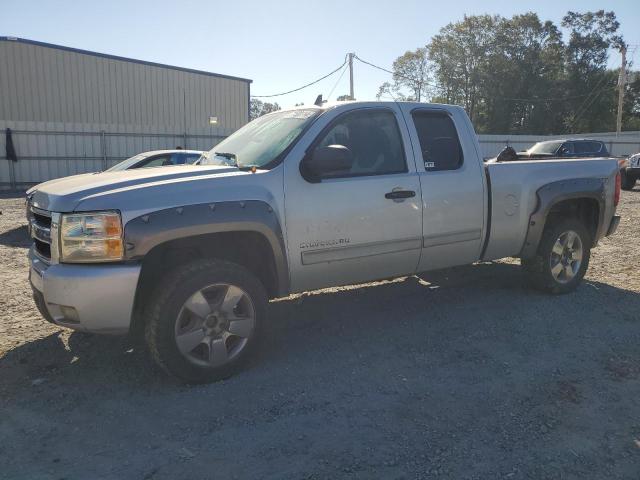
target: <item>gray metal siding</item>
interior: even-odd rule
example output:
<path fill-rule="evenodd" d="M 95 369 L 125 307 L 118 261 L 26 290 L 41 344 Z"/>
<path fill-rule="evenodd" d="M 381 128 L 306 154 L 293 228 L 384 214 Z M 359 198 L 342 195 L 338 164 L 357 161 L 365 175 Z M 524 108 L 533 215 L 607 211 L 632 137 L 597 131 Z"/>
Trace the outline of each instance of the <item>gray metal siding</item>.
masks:
<path fill-rule="evenodd" d="M 9 165 L 6 160 L 0 160 L 0 184 L 38 182 L 57 177 L 101 169 L 142 151 L 183 146 L 194 149 L 208 149 L 248 122 L 249 80 L 80 51 L 22 40 L 14 41 L 0 38 L 0 129 L 11 128 L 18 131 L 14 137 L 19 162 Z M 218 116 L 218 125 L 209 125 L 209 116 Z M 2 135 L 0 157 L 4 157 L 4 135 Z"/>
<path fill-rule="evenodd" d="M 169 130 L 196 134 L 212 133 L 227 135 L 248 122 L 248 82 L 210 76 L 136 63 L 11 41 L 0 41 L 2 100 L 0 104 L 0 120 L 90 124 L 103 127 L 138 128 L 157 132 Z M 208 124 L 209 116 L 218 116 L 218 126 L 212 127 Z"/>

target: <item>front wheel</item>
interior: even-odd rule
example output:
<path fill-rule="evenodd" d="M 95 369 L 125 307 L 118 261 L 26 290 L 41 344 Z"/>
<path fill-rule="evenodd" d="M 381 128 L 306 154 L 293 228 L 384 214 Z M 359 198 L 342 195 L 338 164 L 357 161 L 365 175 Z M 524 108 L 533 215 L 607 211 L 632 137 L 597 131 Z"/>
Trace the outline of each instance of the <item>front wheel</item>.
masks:
<path fill-rule="evenodd" d="M 145 336 L 151 353 L 155 361 L 168 373 L 188 383 L 203 383 L 227 378 L 237 371 L 250 355 L 259 336 L 260 328 L 265 318 L 268 302 L 266 292 L 260 281 L 244 267 L 230 262 L 214 260 L 202 260 L 178 268 L 161 280 L 150 300 L 151 305 L 146 323 Z"/>
<path fill-rule="evenodd" d="M 562 294 L 574 291 L 584 277 L 589 263 L 592 240 L 590 235 L 583 223 L 576 219 L 564 219 L 552 222 L 544 231 L 541 242 L 535 257 L 531 259 L 522 259 L 522 265 L 528 272 L 533 286 L 538 289 L 553 294 Z"/>

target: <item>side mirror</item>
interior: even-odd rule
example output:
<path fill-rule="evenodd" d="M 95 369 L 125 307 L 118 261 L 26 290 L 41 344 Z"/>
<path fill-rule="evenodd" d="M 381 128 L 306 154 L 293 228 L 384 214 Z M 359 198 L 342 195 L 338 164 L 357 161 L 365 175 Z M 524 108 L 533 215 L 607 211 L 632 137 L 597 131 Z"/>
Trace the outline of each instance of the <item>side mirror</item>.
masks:
<path fill-rule="evenodd" d="M 350 171 L 353 164 L 353 156 L 350 150 L 346 147 L 342 145 L 331 145 L 324 147 L 319 147 L 314 150 L 305 156 L 300 165 L 300 170 L 304 179 L 312 183 L 318 183 L 322 178 L 327 177 L 336 176 Z"/>

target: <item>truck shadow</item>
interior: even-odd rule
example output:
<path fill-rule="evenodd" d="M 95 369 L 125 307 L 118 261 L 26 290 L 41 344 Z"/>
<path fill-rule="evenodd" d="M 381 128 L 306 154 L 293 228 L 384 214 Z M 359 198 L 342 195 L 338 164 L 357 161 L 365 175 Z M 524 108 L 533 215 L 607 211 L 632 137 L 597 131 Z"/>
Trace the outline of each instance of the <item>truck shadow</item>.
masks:
<path fill-rule="evenodd" d="M 26 225 L 24 225 L 10 230 L 6 231 L 0 233 L 0 245 L 4 245 L 10 247 L 17 248 L 15 247 L 25 248 L 29 248 L 31 242 L 28 234 Z"/>
<path fill-rule="evenodd" d="M 270 305 L 270 318 L 258 351 L 248 368 L 229 381 L 249 382 L 265 374 L 270 376 L 284 367 L 299 374 L 320 369 L 329 351 L 334 358 L 334 367 L 353 360 L 354 352 L 379 352 L 383 355 L 406 354 L 407 348 L 419 357 L 421 348 L 433 354 L 444 352 L 460 336 L 484 335 L 488 329 L 504 329 L 496 334 L 504 342 L 510 341 L 509 334 L 527 336 L 531 342 L 545 344 L 550 329 L 535 327 L 541 322 L 548 322 L 554 311 L 561 317 L 555 325 L 559 335 L 571 336 L 584 329 L 606 329 L 602 319 L 602 311 L 609 312 L 609 321 L 635 323 L 640 306 L 639 293 L 588 280 L 574 293 L 562 296 L 549 296 L 530 290 L 518 264 L 483 263 L 398 279 L 304 294 L 273 301 Z M 17 347 L 0 358 L 0 375 L 7 391 L 9 385 L 19 388 L 46 382 L 58 385 L 73 384 L 82 389 L 102 388 L 106 385 L 122 384 L 133 390 L 143 390 L 153 386 L 163 389 L 185 388 L 155 367 L 144 347 L 133 345 L 128 338 L 91 335 L 76 332 L 68 334 L 61 330 L 46 337 Z"/>

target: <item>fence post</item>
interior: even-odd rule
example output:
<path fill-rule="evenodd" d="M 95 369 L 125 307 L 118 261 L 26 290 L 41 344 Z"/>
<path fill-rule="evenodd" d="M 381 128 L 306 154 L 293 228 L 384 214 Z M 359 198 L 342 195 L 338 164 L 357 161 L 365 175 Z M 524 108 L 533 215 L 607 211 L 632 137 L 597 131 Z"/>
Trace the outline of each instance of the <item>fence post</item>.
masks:
<path fill-rule="evenodd" d="M 103 171 L 107 169 L 107 157 L 106 140 L 105 131 L 103 130 L 100 132 L 101 138 L 102 161 L 102 169 Z"/>
<path fill-rule="evenodd" d="M 612 139 L 609 143 L 609 154 L 612 155 L 613 155 L 613 143 Z"/>

